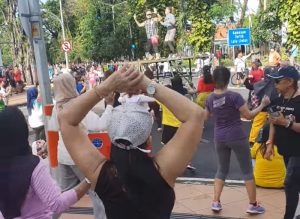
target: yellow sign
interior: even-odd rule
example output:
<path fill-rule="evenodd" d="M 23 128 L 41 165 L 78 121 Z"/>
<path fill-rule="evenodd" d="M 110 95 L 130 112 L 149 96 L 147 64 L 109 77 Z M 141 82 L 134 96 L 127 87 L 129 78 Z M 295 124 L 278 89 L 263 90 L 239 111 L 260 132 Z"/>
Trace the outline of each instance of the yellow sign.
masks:
<path fill-rule="evenodd" d="M 40 23 L 38 22 L 32 22 L 31 25 L 32 33 L 32 37 L 35 38 L 39 38 L 41 37 L 40 28 Z"/>

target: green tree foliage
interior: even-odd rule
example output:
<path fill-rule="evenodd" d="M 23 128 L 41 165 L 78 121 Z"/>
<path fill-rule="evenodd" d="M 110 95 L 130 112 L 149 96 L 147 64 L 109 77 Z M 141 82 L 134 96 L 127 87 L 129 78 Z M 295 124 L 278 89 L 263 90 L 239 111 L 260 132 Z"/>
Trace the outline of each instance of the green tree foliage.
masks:
<path fill-rule="evenodd" d="M 200 1 L 196 0 L 190 0 L 187 8 L 188 14 L 188 19 L 193 22 L 192 23 L 193 27 L 192 28 L 191 33 L 188 34 L 187 39 L 189 43 L 193 46 L 195 51 L 209 51 L 211 47 L 215 29 L 208 12 L 209 10 L 209 5 Z"/>
<path fill-rule="evenodd" d="M 279 0 L 279 15 L 282 21 L 287 21 L 288 23 L 288 44 L 290 45 L 295 44 L 299 46 L 300 48 L 300 1 L 298 0 Z"/>
<path fill-rule="evenodd" d="M 165 7 L 170 6 L 174 7 L 177 20 L 177 50 L 180 51 L 184 46 L 189 45 L 193 47 L 196 51 L 208 51 L 211 47 L 212 42 L 215 29 L 214 22 L 227 20 L 233 9 L 232 5 L 228 4 L 230 0 L 192 0 L 188 1 L 184 0 L 128 0 L 126 4 L 119 5 L 115 7 L 115 33 L 113 29 L 112 12 L 111 8 L 103 3 L 110 3 L 118 4 L 124 0 L 62 0 L 63 5 L 66 37 L 72 44 L 73 49 L 69 54 L 70 61 L 93 61 L 110 60 L 114 58 L 127 57 L 131 52 L 133 42 L 136 46 L 134 50 L 136 57 L 142 57 L 144 54 L 144 45 L 146 41 L 146 36 L 145 29 L 137 27 L 132 16 L 136 13 L 140 21 L 145 20 L 145 10 L 150 9 L 157 8 L 159 13 L 164 17 Z M 64 61 L 64 55 L 60 47 L 62 40 L 62 32 L 60 23 L 59 0 L 49 0 L 42 4 L 43 11 L 43 20 L 45 32 L 45 38 L 49 63 L 59 63 Z M 8 50 L 12 58 L 5 58 L 5 60 L 19 60 L 23 58 L 15 58 L 14 49 L 10 46 Z M 167 29 L 160 25 L 159 32 L 162 42 Z M 0 8 L 7 12 L 7 0 L 0 0 Z M 190 31 L 185 31 L 185 25 L 187 20 L 192 21 L 192 27 Z M 10 28 L 9 33 L 5 38 L 9 40 L 13 28 Z M 161 44 L 160 49 L 163 55 L 166 55 Z M 16 2 L 16 0 L 11 0 L 10 2 Z M 19 39 L 18 42 L 24 42 Z"/>
<path fill-rule="evenodd" d="M 277 0 L 272 0 L 269 4 L 267 10 L 265 11 L 260 11 L 260 12 L 254 22 L 252 32 L 253 42 L 258 45 L 262 43 L 270 42 L 271 41 L 276 42 L 280 42 L 281 40 L 279 33 L 280 28 L 281 30 L 282 22 L 279 16 L 279 1 Z"/>
<path fill-rule="evenodd" d="M 260 11 L 257 17 L 257 21 L 254 26 L 253 31 L 253 37 L 256 43 L 264 43 L 272 41 L 275 42 L 281 42 L 281 35 L 279 34 L 283 23 L 286 22 L 288 23 L 288 45 L 296 44 L 300 47 L 300 1 L 290 0 L 270 0 L 266 11 Z"/>
<path fill-rule="evenodd" d="M 231 4 L 231 0 L 222 0 L 218 1 L 214 4 L 212 6 L 209 12 L 211 17 L 216 24 L 223 23 L 227 23 L 231 18 L 235 12 L 236 12 L 237 8 L 234 4 Z"/>

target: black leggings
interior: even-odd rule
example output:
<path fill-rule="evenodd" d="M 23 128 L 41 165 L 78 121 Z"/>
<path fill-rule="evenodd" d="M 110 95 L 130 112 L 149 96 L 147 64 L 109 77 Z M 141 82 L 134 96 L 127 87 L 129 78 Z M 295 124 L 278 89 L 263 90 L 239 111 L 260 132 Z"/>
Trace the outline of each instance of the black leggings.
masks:
<path fill-rule="evenodd" d="M 284 219 L 293 219 L 298 205 L 300 188 L 300 157 L 290 157 L 289 159 L 285 158 L 286 164 L 287 162 L 286 174 L 285 185 L 286 205 Z"/>

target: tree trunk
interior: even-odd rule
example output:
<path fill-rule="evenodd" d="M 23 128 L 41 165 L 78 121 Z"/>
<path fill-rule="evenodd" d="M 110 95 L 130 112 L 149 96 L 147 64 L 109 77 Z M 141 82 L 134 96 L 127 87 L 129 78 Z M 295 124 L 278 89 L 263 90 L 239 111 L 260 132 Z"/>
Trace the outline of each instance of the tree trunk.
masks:
<path fill-rule="evenodd" d="M 263 11 L 264 9 L 264 0 L 259 0 L 259 8 L 258 6 L 259 10 L 259 11 Z"/>
<path fill-rule="evenodd" d="M 30 67 L 30 63 L 32 63 L 32 49 L 29 43 L 27 38 L 23 36 L 23 30 L 21 26 L 20 22 L 17 16 L 17 0 L 7 0 L 8 7 L 7 8 L 7 19 L 11 34 L 12 43 L 13 43 L 11 47 L 11 53 L 13 56 L 13 64 L 14 66 L 19 65 L 22 70 L 24 83 L 25 82 L 28 84 L 33 84 L 34 82 L 31 69 Z"/>
<path fill-rule="evenodd" d="M 244 2 L 242 8 L 240 19 L 237 26 L 239 27 L 243 27 L 244 20 L 246 11 L 247 10 L 248 0 L 244 0 Z"/>

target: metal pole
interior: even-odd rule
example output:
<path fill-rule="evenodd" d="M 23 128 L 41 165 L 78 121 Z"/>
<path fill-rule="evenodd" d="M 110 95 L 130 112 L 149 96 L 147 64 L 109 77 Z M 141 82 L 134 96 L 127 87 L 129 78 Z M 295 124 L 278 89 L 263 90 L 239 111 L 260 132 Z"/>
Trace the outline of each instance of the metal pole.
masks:
<path fill-rule="evenodd" d="M 115 14 L 114 5 L 112 5 L 112 11 L 113 21 L 113 25 L 114 35 L 115 33 Z"/>
<path fill-rule="evenodd" d="M 132 44 L 133 42 L 132 29 L 131 24 L 129 21 L 129 24 L 130 38 Z M 132 60 L 136 59 L 135 58 L 135 55 L 134 48 L 131 47 L 131 46 L 130 44 L 131 50 L 132 56 Z"/>
<path fill-rule="evenodd" d="M 63 11 L 62 4 L 62 0 L 59 0 L 60 8 L 61 24 L 63 39 L 63 41 L 66 41 L 66 38 L 64 26 Z M 66 68 L 69 69 L 69 65 L 68 54 L 67 52 L 64 52 L 65 56 Z"/>
<path fill-rule="evenodd" d="M 50 81 L 48 71 L 48 65 L 45 45 L 43 33 L 41 17 L 41 12 L 39 2 L 39 0 L 29 0 L 30 16 L 31 14 L 30 20 L 32 28 L 31 27 L 32 32 L 34 52 L 36 63 L 37 73 L 39 81 L 42 100 L 43 105 L 50 104 L 52 103 L 51 93 L 50 86 Z"/>
<path fill-rule="evenodd" d="M 3 66 L 2 55 L 2 49 L 0 47 L 0 66 Z"/>

